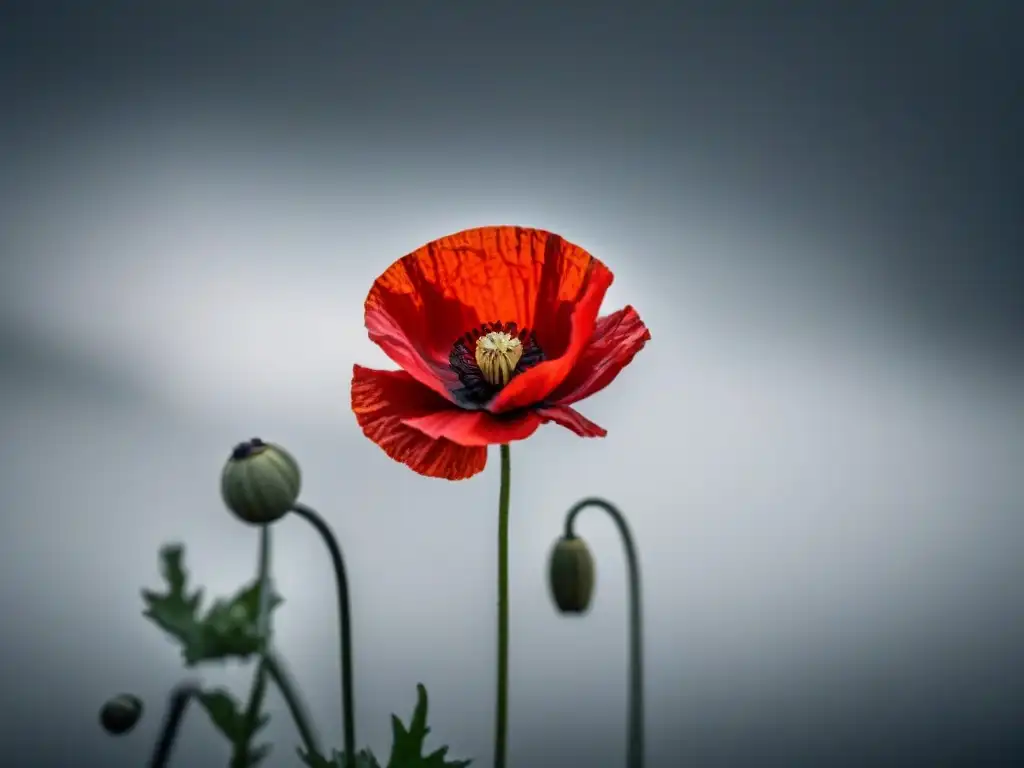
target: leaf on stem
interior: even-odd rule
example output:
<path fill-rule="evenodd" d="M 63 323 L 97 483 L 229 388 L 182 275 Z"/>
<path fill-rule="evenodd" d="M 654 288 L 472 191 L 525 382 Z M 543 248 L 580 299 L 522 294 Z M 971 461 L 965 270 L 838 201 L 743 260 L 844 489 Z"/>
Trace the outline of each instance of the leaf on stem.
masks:
<path fill-rule="evenodd" d="M 466 768 L 472 761 L 446 761 L 446 757 L 448 750 L 448 746 L 443 746 L 428 755 L 423 755 L 423 746 L 430 729 L 426 724 L 428 705 L 427 692 L 423 684 L 417 684 L 417 703 L 408 730 L 397 716 L 392 715 L 393 745 L 387 768 Z"/>
<path fill-rule="evenodd" d="M 164 592 L 143 589 L 142 594 L 146 609 L 143 614 L 180 643 L 186 666 L 193 666 L 204 661 L 222 660 L 231 657 L 245 659 L 259 651 L 260 642 L 258 626 L 260 595 L 260 584 L 258 580 L 240 590 L 230 600 L 216 599 L 204 615 L 199 615 L 203 594 L 201 587 L 191 591 L 187 587 L 188 575 L 183 565 L 184 547 L 177 544 L 163 547 L 160 553 L 162 573 L 168 589 Z M 279 595 L 271 593 L 268 608 L 272 610 L 283 602 Z"/>
<path fill-rule="evenodd" d="M 226 689 L 219 688 L 214 690 L 202 692 L 198 697 L 199 702 L 206 711 L 216 729 L 235 746 L 235 757 L 232 763 L 233 768 L 251 768 L 256 766 L 266 758 L 271 748 L 269 744 L 250 746 L 253 736 L 269 722 L 269 714 L 260 714 L 251 724 L 247 720 L 246 714 L 241 706 Z M 243 745 L 243 749 L 238 749 L 239 745 Z"/>
<path fill-rule="evenodd" d="M 430 729 L 426 724 L 428 704 L 426 688 L 421 684 L 417 684 L 418 700 L 408 729 L 397 716 L 392 715 L 393 737 L 393 746 L 386 768 L 467 768 L 472 761 L 446 761 L 448 746 L 443 746 L 428 755 L 423 755 L 423 746 Z M 305 752 L 300 748 L 298 754 L 305 764 L 311 768 L 381 768 L 379 763 L 369 750 L 362 750 L 357 754 L 355 766 L 345 765 L 343 752 L 334 750 L 330 759 L 318 754 Z"/>

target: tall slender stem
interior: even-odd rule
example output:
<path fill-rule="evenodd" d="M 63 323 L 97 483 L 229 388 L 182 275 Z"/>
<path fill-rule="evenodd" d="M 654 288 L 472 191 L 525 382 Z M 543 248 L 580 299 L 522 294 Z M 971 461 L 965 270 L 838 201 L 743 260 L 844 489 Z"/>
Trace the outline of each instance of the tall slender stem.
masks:
<path fill-rule="evenodd" d="M 257 620 L 257 630 L 259 641 L 259 658 L 254 675 L 249 697 L 245 712 L 245 727 L 237 737 L 237 741 L 233 746 L 232 766 L 242 768 L 249 764 L 249 751 L 251 738 L 262 707 L 266 691 L 266 662 L 270 641 L 270 566 L 271 538 L 269 525 L 262 525 L 260 529 L 260 542 L 257 571 L 257 576 L 259 587 L 259 598 Z"/>
<path fill-rule="evenodd" d="M 270 641 L 270 596 L 271 591 L 270 578 L 270 556 L 271 548 L 270 529 L 268 525 L 262 525 L 260 529 L 260 544 L 258 564 L 258 577 L 260 589 L 257 624 L 257 629 L 260 641 L 261 656 L 264 656 Z"/>
<path fill-rule="evenodd" d="M 582 500 L 573 506 L 567 514 L 565 525 L 565 538 L 574 538 L 573 523 L 578 513 L 587 506 L 596 506 L 607 512 L 616 523 L 624 544 L 628 570 L 630 603 L 629 610 L 629 708 L 627 766 L 631 768 L 642 768 L 644 757 L 642 621 L 639 566 L 637 552 L 628 526 L 621 512 L 611 503 L 603 499 L 591 497 Z"/>
<path fill-rule="evenodd" d="M 266 693 L 266 657 L 262 656 L 258 662 L 255 671 L 248 701 L 244 715 L 245 721 L 245 728 L 236 736 L 237 740 L 234 744 L 231 764 L 232 768 L 244 768 L 249 765 L 251 742 L 257 719 L 260 713 Z"/>
<path fill-rule="evenodd" d="M 179 728 L 188 705 L 192 698 L 199 695 L 201 689 L 194 683 L 185 683 L 175 687 L 170 696 L 170 703 L 161 733 L 155 746 L 154 752 L 149 764 L 151 768 L 164 768 L 168 763 L 177 734 Z"/>
<path fill-rule="evenodd" d="M 246 713 L 248 727 L 245 732 L 251 733 L 262 704 L 268 677 L 272 680 L 285 700 L 307 752 L 321 754 L 320 745 L 313 731 L 308 714 L 302 704 L 297 691 L 283 665 L 283 661 L 273 652 L 271 645 L 270 603 L 272 592 L 270 572 L 270 533 L 268 525 L 261 528 L 260 558 L 259 562 L 260 600 L 257 624 L 260 640 L 260 660 Z M 241 765 L 248 765 L 248 744 L 242 744 L 236 751 Z"/>
<path fill-rule="evenodd" d="M 356 758 L 355 747 L 356 739 L 355 735 L 350 606 L 346 571 L 341 551 L 336 538 L 328 525 L 315 510 L 301 503 L 297 503 L 292 507 L 292 511 L 307 520 L 318 532 L 324 541 L 330 553 L 336 577 L 339 615 L 341 666 L 342 707 L 346 761 L 354 767 Z"/>
<path fill-rule="evenodd" d="M 497 660 L 497 691 L 494 768 L 505 768 L 506 761 L 508 684 L 509 626 L 508 585 L 508 558 L 509 538 L 508 533 L 510 490 L 510 452 L 508 444 L 500 445 L 501 464 L 501 481 L 499 498 L 498 545 L 498 637 Z"/>

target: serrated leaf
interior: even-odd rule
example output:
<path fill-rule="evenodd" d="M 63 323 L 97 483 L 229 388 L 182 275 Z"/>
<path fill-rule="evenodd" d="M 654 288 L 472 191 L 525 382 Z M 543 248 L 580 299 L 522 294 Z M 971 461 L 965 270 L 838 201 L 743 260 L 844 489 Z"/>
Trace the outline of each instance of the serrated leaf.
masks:
<path fill-rule="evenodd" d="M 390 757 L 386 768 L 466 768 L 471 764 L 471 760 L 457 761 L 446 761 L 448 746 L 443 746 L 428 755 L 423 755 L 423 746 L 430 729 L 426 724 L 428 707 L 427 691 L 420 683 L 417 687 L 417 703 L 408 728 L 403 723 L 397 716 L 392 714 L 393 743 Z M 306 752 L 300 748 L 296 751 L 304 764 L 310 768 L 381 768 L 380 764 L 369 750 L 362 750 L 357 753 L 355 766 L 346 765 L 343 759 L 344 753 L 334 749 L 330 759 L 320 754 Z"/>
<path fill-rule="evenodd" d="M 147 607 L 143 614 L 175 639 L 182 647 L 182 653 L 187 666 L 234 657 L 243 660 L 258 652 L 260 644 L 258 621 L 261 587 L 258 580 L 238 591 L 230 600 L 216 600 L 204 616 L 199 615 L 202 596 L 201 588 L 189 593 L 187 586 L 187 572 L 184 567 L 184 549 L 181 544 L 164 546 L 160 553 L 163 577 L 168 586 L 166 592 L 143 590 L 142 595 Z M 273 610 L 284 601 L 272 592 L 269 599 L 269 610 Z"/>
<path fill-rule="evenodd" d="M 160 552 L 161 568 L 162 574 L 168 586 L 167 592 L 163 594 L 148 590 L 143 590 L 142 595 L 147 607 L 143 614 L 182 643 L 186 647 L 198 643 L 200 631 L 196 616 L 202 597 L 201 588 L 190 594 L 186 589 L 187 575 L 183 566 L 184 546 L 175 544 L 163 547 Z"/>
<path fill-rule="evenodd" d="M 392 715 L 393 740 L 392 749 L 387 768 L 466 768 L 472 761 L 446 761 L 448 746 L 443 746 L 425 757 L 423 751 L 425 740 L 431 729 L 426 725 L 428 708 L 428 699 L 426 689 L 422 684 L 417 684 L 417 703 L 408 730 L 397 716 Z"/>
<path fill-rule="evenodd" d="M 229 691 L 219 688 L 214 690 L 202 692 L 197 699 L 207 712 L 213 724 L 221 734 L 233 743 L 248 738 L 266 725 L 270 716 L 262 713 L 257 719 L 251 732 L 247 733 L 247 726 L 245 714 L 241 706 Z"/>
<path fill-rule="evenodd" d="M 257 716 L 251 727 L 247 721 L 246 714 L 238 701 L 225 689 L 219 688 L 214 690 L 201 692 L 198 696 L 198 700 L 209 716 L 215 728 L 234 746 L 235 752 L 232 765 L 249 768 L 257 765 L 265 759 L 270 752 L 271 745 L 248 746 L 255 734 L 269 722 L 269 715 L 264 713 Z"/>

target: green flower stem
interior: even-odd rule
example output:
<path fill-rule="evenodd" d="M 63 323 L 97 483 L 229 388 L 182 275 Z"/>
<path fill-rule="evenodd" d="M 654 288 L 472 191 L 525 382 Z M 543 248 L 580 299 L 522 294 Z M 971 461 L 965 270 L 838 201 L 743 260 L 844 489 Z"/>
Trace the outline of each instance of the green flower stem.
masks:
<path fill-rule="evenodd" d="M 264 660 L 265 669 L 267 674 L 281 692 L 308 754 L 323 754 L 318 741 L 310 725 L 311 720 L 298 694 L 297 689 L 283 666 L 282 660 L 272 652 L 268 652 Z"/>
<path fill-rule="evenodd" d="M 270 562 L 271 542 L 269 526 L 263 524 L 260 528 L 260 543 L 258 563 L 259 605 L 257 620 L 257 630 L 259 638 L 259 656 L 245 713 L 245 727 L 234 744 L 232 765 L 242 768 L 248 765 L 248 754 L 251 738 L 263 705 L 266 689 L 266 659 L 270 643 L 270 618 L 269 613 L 271 586 L 270 581 Z"/>
<path fill-rule="evenodd" d="M 270 617 L 269 612 L 271 587 L 270 580 L 270 551 L 271 547 L 270 530 L 268 524 L 260 527 L 260 545 L 258 565 L 258 577 L 260 588 L 260 598 L 257 622 L 257 629 L 260 639 L 261 657 L 264 656 L 270 641 Z"/>
<path fill-rule="evenodd" d="M 234 746 L 233 764 L 243 768 L 248 765 L 248 754 L 251 738 L 261 711 L 266 691 L 266 660 L 270 642 L 270 619 L 269 612 L 271 588 L 270 579 L 270 563 L 271 541 L 269 526 L 263 525 L 260 529 L 260 543 L 258 563 L 259 605 L 257 620 L 257 630 L 259 637 L 259 659 L 255 672 L 245 715 L 246 726 Z"/>
<path fill-rule="evenodd" d="M 271 594 L 270 567 L 270 536 L 269 525 L 261 528 L 261 539 L 259 575 L 261 587 L 258 624 L 261 641 L 260 661 L 246 714 L 248 721 L 247 733 L 251 732 L 260 711 L 268 677 L 272 680 L 285 700 L 307 752 L 321 754 L 320 746 L 311 726 L 311 721 L 294 684 L 284 668 L 282 660 L 271 649 L 271 632 L 269 610 Z M 244 755 L 248 745 L 242 744 L 238 754 Z"/>
<path fill-rule="evenodd" d="M 255 672 L 248 702 L 244 715 L 245 719 L 245 727 L 242 732 L 238 734 L 237 740 L 233 747 L 233 752 L 231 764 L 232 768 L 246 768 L 249 764 L 249 751 L 254 730 L 262 708 L 266 690 L 266 661 L 265 656 L 258 662 Z"/>
<path fill-rule="evenodd" d="M 336 538 L 328 525 L 315 510 L 297 502 L 291 510 L 305 519 L 317 530 L 329 550 L 336 576 L 340 630 L 342 708 L 344 731 L 344 749 L 347 759 L 354 767 L 356 757 L 355 746 L 356 742 L 354 716 L 351 627 L 349 595 L 346 571 L 341 551 Z"/>
<path fill-rule="evenodd" d="M 193 683 L 183 683 L 175 688 L 170 695 L 170 703 L 161 733 L 155 746 L 154 752 L 149 764 L 151 768 L 163 768 L 168 764 L 175 740 L 187 707 L 192 698 L 198 696 L 201 692 L 199 686 Z"/>
<path fill-rule="evenodd" d="M 506 761 L 508 684 L 509 626 L 508 585 L 508 532 L 510 489 L 510 451 L 508 443 L 500 446 L 501 464 L 501 481 L 499 497 L 498 546 L 498 637 L 497 660 L 497 691 L 494 768 L 505 768 Z"/>
<path fill-rule="evenodd" d="M 630 624 L 629 649 L 629 707 L 627 768 L 642 768 L 644 756 L 642 623 L 639 568 L 637 552 L 628 526 L 621 512 L 608 501 L 594 497 L 584 499 L 573 506 L 567 514 L 565 525 L 565 537 L 574 538 L 573 523 L 578 513 L 587 506 L 596 506 L 607 512 L 614 520 L 622 537 L 627 561 L 630 600 L 629 617 Z"/>

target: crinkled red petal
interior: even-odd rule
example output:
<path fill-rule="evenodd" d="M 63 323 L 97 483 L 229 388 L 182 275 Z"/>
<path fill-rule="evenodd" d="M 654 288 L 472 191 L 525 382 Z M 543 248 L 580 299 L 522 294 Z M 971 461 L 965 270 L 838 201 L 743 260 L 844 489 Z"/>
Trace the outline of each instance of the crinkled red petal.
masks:
<path fill-rule="evenodd" d="M 510 226 L 493 226 L 467 230 L 433 241 L 396 261 L 375 281 L 365 301 L 365 318 L 370 338 L 415 379 L 445 396 L 454 384 L 447 362 L 454 341 L 482 323 L 516 323 L 519 328 L 533 331 L 548 360 L 559 359 L 575 351 L 578 320 L 577 304 L 592 294 L 610 272 L 583 249 L 548 231 Z M 565 377 L 559 374 L 565 364 L 547 367 L 528 388 L 530 392 L 549 390 Z"/>
<path fill-rule="evenodd" d="M 577 360 L 571 372 L 556 390 L 552 392 L 550 400 L 556 403 L 569 404 L 577 402 L 599 391 L 611 383 L 625 366 L 629 364 L 650 338 L 651 334 L 633 307 L 628 306 L 598 320 L 588 343 Z"/>
<path fill-rule="evenodd" d="M 408 317 L 408 307 L 398 302 L 389 307 L 367 305 L 365 311 L 365 323 L 370 339 L 379 345 L 391 359 L 418 382 L 448 400 L 452 400 L 451 391 L 457 384 L 457 378 L 450 369 L 446 360 L 442 362 L 426 351 L 417 338 L 406 335 L 406 329 L 414 326 Z"/>
<path fill-rule="evenodd" d="M 482 471 L 486 465 L 487 455 L 486 448 L 460 445 L 447 439 L 434 439 L 419 430 L 405 424 L 403 420 L 452 411 L 460 413 L 451 403 L 403 371 L 386 371 L 370 369 L 354 365 L 351 389 L 351 404 L 357 420 L 365 435 L 385 451 L 387 455 L 425 476 L 456 480 L 468 478 Z"/>
<path fill-rule="evenodd" d="M 500 418 L 486 411 L 460 411 L 447 410 L 423 416 L 404 419 L 403 423 L 407 426 L 412 427 L 435 439 L 445 439 L 464 446 L 483 446 L 507 443 L 525 439 L 532 435 L 542 423 L 541 417 L 531 411 L 526 411 L 509 418 Z"/>
<path fill-rule="evenodd" d="M 603 437 L 607 434 L 606 430 L 586 418 L 576 410 L 566 405 L 554 405 L 547 407 L 535 409 L 535 413 L 546 423 L 553 422 L 569 429 L 582 437 Z"/>
<path fill-rule="evenodd" d="M 498 393 L 488 406 L 489 411 L 500 413 L 530 406 L 544 401 L 570 374 L 594 333 L 598 313 L 604 297 L 614 278 L 613 274 L 600 262 L 594 259 L 590 264 L 578 301 L 572 305 L 562 304 L 571 308 L 568 342 L 561 354 L 543 362 L 515 377 Z M 548 354 L 549 348 L 543 350 Z"/>

